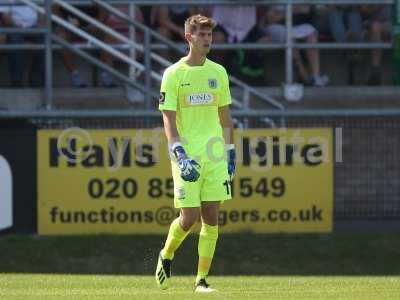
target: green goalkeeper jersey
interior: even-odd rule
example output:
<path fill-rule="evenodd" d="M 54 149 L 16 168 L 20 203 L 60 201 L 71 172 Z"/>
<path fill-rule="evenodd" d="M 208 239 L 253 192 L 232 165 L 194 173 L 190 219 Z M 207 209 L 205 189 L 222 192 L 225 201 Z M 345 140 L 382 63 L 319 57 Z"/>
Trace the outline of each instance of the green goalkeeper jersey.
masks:
<path fill-rule="evenodd" d="M 163 76 L 161 86 L 159 104 L 159 109 L 176 111 L 176 123 L 178 132 L 181 138 L 181 141 L 188 155 L 203 162 L 211 161 L 221 159 L 224 155 L 224 145 L 223 134 L 217 108 L 231 104 L 231 98 L 227 73 L 224 67 L 210 60 L 206 59 L 204 64 L 200 66 L 189 66 L 182 58 L 176 63 L 166 69 Z"/>

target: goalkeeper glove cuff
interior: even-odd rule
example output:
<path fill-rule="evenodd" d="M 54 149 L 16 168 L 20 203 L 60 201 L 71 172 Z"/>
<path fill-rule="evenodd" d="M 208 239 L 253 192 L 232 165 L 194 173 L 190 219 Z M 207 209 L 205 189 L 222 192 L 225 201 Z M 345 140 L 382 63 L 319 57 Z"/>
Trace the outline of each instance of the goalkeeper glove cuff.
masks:
<path fill-rule="evenodd" d="M 228 173 L 230 177 L 231 181 L 233 179 L 235 172 L 236 168 L 236 164 L 235 162 L 236 158 L 235 145 L 233 144 L 229 144 L 227 145 L 226 146 L 227 151 L 228 167 Z"/>
<path fill-rule="evenodd" d="M 187 157 L 187 155 L 181 143 L 180 142 L 176 142 L 172 145 L 171 150 L 172 154 L 173 153 L 175 157 L 178 162 L 183 159 L 186 159 Z"/>

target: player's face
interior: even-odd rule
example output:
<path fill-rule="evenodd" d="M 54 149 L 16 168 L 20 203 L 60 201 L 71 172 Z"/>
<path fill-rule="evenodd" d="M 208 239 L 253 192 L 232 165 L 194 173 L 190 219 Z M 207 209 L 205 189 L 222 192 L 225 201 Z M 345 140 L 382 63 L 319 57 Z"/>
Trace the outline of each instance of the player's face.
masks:
<path fill-rule="evenodd" d="M 212 41 L 212 30 L 213 29 L 210 28 L 206 29 L 199 29 L 195 31 L 195 32 L 191 34 L 191 41 L 193 50 L 202 54 L 207 54 L 210 50 L 211 45 Z"/>

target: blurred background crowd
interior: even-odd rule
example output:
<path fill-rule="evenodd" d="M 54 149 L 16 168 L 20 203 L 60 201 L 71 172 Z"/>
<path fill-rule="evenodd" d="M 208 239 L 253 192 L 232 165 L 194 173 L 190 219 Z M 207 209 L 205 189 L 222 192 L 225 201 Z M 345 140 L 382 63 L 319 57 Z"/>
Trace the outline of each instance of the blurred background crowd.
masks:
<path fill-rule="evenodd" d="M 199 13 L 214 18 L 218 24 L 214 32 L 214 43 L 286 43 L 285 6 L 197 6 L 171 5 L 169 6 L 135 6 L 135 19 L 177 43 L 185 43 L 183 23 L 188 16 Z M 293 9 L 293 20 L 292 35 L 294 40 L 299 43 L 336 42 L 345 43 L 371 42 L 373 43 L 388 42 L 392 41 L 392 27 L 391 6 L 385 5 L 296 5 Z M 238 49 L 234 50 L 213 50 L 210 58 L 224 65 L 230 73 L 253 85 L 269 85 L 273 80 L 275 69 L 271 69 L 268 53 L 282 50 L 259 50 Z M 14 87 L 43 85 L 44 71 L 44 56 L 42 51 L 0 51 L 1 66 L 8 69 L 9 85 Z M 329 56 L 321 56 L 319 48 L 295 49 L 293 55 L 296 81 L 310 86 L 321 87 L 331 84 L 331 75 L 329 69 L 323 70 L 323 59 L 329 59 Z M 361 85 L 382 85 L 382 64 L 384 51 L 380 49 L 365 50 L 355 49 L 340 50 L 343 65 L 352 66 L 359 64 L 367 65 L 368 71 Z M 14 6 L 0 6 L 0 27 L 34 28 L 42 26 L 44 21 L 35 10 L 26 5 Z M 128 24 L 99 6 L 94 5 L 78 7 L 84 12 L 128 37 Z M 116 42 L 115 38 L 102 32 L 96 27 L 76 17 L 61 7 L 54 5 L 53 13 L 107 43 L 112 44 Z M 88 82 L 82 74 L 73 54 L 66 49 L 59 52 L 63 67 L 68 75 L 70 85 L 77 88 L 87 86 Z M 43 43 L 43 35 L 29 35 L 22 33 L 0 34 L 0 44 Z M 107 71 L 99 71 L 99 85 L 106 87 L 114 87 L 117 83 Z M 70 42 L 79 42 L 78 38 L 64 28 L 54 25 L 53 30 L 57 35 Z M 108 65 L 113 67 L 117 61 L 109 54 L 100 50 L 99 58 Z M 157 50 L 160 55 L 172 60 L 177 59 L 167 49 Z M 137 31 L 136 42 L 143 41 L 143 32 Z M 116 7 L 127 14 L 129 5 L 121 5 Z M 354 79 L 349 68 L 348 85 L 354 84 Z M 141 60 L 144 56 L 138 55 L 136 59 Z"/>

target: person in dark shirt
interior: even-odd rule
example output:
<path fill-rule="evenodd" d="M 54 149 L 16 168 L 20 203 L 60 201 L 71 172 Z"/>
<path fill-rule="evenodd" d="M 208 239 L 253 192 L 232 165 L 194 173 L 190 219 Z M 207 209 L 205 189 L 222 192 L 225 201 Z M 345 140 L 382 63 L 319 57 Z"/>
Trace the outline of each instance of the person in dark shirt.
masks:
<path fill-rule="evenodd" d="M 72 24 L 101 40 L 105 40 L 105 33 L 97 27 L 76 16 L 60 6 L 56 5 L 54 7 L 54 14 L 58 15 Z M 73 53 L 67 50 L 62 50 L 62 56 L 63 62 L 70 76 L 71 85 L 74 87 L 84 87 L 88 85 L 82 77 L 80 72 L 75 62 Z M 109 14 L 105 9 L 97 5 L 90 5 L 88 6 L 80 6 L 78 7 L 80 11 L 94 18 L 98 21 L 104 24 L 108 18 Z M 57 26 L 55 30 L 56 34 L 61 38 L 69 42 L 75 41 L 78 38 L 72 33 L 63 27 Z M 112 87 L 114 84 L 111 75 L 106 72 L 100 73 L 101 84 L 106 87 Z"/>

